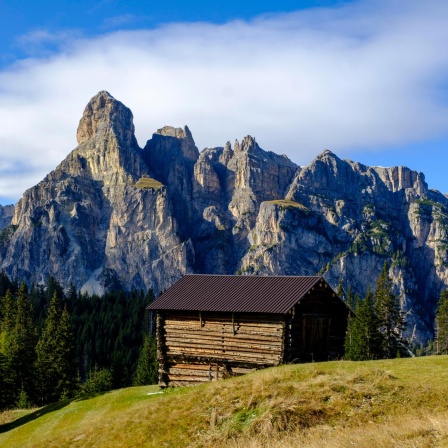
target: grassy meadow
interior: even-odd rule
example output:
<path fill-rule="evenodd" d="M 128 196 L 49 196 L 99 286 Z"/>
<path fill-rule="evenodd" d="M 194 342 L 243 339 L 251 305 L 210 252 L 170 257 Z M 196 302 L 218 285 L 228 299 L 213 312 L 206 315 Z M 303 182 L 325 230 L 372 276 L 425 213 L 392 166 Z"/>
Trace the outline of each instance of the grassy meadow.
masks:
<path fill-rule="evenodd" d="M 417 358 L 361 362 L 345 361 L 282 366 L 261 371 L 241 377 L 190 388 L 169 389 L 161 393 L 156 386 L 134 387 L 62 402 L 35 410 L 7 411 L 0 415 L 0 447 L 154 447 L 273 447 L 436 447 L 448 446 L 448 355 Z"/>

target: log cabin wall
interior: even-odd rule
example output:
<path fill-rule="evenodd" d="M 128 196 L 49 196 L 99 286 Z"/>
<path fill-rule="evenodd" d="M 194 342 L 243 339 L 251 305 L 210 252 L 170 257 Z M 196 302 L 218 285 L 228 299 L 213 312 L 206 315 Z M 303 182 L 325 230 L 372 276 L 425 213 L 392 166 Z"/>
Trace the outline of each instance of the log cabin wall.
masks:
<path fill-rule="evenodd" d="M 258 368 L 280 365 L 284 360 L 285 315 L 274 314 L 174 311 L 159 311 L 157 330 L 159 369 L 159 386 L 191 385 L 242 374 Z"/>
<path fill-rule="evenodd" d="M 322 283 L 313 288 L 288 312 L 286 320 L 286 333 L 285 362 L 299 362 L 322 361 L 340 359 L 344 353 L 344 342 L 348 319 L 349 309 L 336 295 L 326 283 Z"/>

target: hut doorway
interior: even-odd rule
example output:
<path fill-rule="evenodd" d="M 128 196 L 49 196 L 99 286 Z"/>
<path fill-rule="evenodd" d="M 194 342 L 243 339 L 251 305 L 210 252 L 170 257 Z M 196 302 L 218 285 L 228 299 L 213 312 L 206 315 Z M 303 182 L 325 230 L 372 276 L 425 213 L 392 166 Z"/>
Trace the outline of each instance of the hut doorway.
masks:
<path fill-rule="evenodd" d="M 322 315 L 305 315 L 303 318 L 303 329 L 302 336 L 304 344 L 304 350 L 306 357 L 313 361 L 328 360 L 329 354 L 330 327 L 331 321 L 330 317 Z"/>

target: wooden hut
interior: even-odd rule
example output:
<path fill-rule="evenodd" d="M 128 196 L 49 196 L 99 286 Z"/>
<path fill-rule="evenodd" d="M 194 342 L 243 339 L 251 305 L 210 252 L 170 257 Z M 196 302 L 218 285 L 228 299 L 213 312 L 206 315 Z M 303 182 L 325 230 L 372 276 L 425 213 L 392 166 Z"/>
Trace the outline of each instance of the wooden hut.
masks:
<path fill-rule="evenodd" d="M 160 386 L 190 385 L 246 373 L 252 370 L 293 362 L 305 362 L 338 359 L 343 355 L 349 308 L 336 294 L 321 276 L 275 276 L 185 275 L 147 308 L 157 312 L 157 338 Z"/>

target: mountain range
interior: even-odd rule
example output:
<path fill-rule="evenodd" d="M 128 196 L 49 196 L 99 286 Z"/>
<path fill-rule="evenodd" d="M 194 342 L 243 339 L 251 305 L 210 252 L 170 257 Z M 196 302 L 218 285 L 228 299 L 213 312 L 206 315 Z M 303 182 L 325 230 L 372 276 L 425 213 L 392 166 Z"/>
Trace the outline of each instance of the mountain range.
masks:
<path fill-rule="evenodd" d="M 342 279 L 344 287 L 364 295 L 368 287 L 373 288 L 384 263 L 388 262 L 390 275 L 408 322 L 408 333 L 420 341 L 432 336 L 435 307 L 441 290 L 448 287 L 448 198 L 441 193 L 428 188 L 423 174 L 404 167 L 371 167 L 340 158 L 326 149 L 306 167 L 298 166 L 285 156 L 262 150 L 251 135 L 223 146 L 198 150 L 189 129 L 166 126 L 154 133 L 144 148 L 140 148 L 135 137 L 132 112 L 107 92 L 101 90 L 86 106 L 77 131 L 78 145 L 59 166 L 35 186 L 27 190 L 15 206 L 0 206 L 0 266 L 9 276 L 30 282 L 43 283 L 50 274 L 67 287 L 71 284 L 81 291 L 99 294 L 115 288 L 152 288 L 157 296 L 187 273 L 261 275 L 323 275 L 333 287 Z"/>

